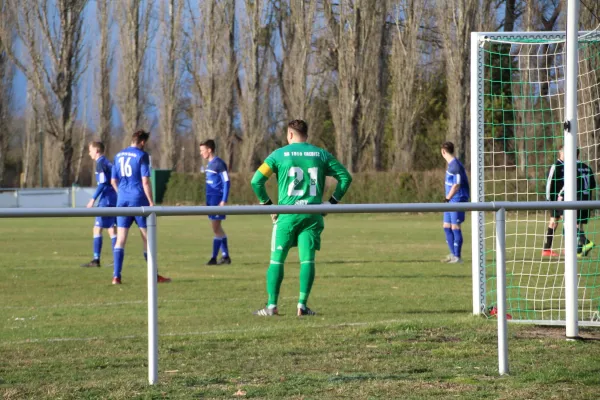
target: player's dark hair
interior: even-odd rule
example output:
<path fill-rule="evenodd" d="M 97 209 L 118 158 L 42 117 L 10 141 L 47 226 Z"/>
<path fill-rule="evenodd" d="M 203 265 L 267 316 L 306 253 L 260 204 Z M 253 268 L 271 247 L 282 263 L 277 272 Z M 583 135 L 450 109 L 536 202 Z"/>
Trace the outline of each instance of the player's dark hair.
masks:
<path fill-rule="evenodd" d="M 214 140 L 210 139 L 203 141 L 198 145 L 200 146 L 204 146 L 208 148 L 214 153 L 216 148 L 216 145 Z"/>
<path fill-rule="evenodd" d="M 147 142 L 149 138 L 150 133 L 143 130 L 138 130 L 132 134 L 132 141 L 136 144 L 138 144 L 142 142 L 142 141 Z"/>
<path fill-rule="evenodd" d="M 104 154 L 105 150 L 105 146 L 102 142 L 98 141 L 93 141 L 89 143 L 89 147 L 90 146 L 96 149 L 97 149 L 100 154 Z"/>
<path fill-rule="evenodd" d="M 447 141 L 442 144 L 441 148 L 445 150 L 448 154 L 454 154 L 454 144 L 451 142 Z"/>
<path fill-rule="evenodd" d="M 306 122 L 302 120 L 294 120 L 288 123 L 288 128 L 293 130 L 298 133 L 302 136 L 306 138 L 308 135 L 308 126 Z"/>

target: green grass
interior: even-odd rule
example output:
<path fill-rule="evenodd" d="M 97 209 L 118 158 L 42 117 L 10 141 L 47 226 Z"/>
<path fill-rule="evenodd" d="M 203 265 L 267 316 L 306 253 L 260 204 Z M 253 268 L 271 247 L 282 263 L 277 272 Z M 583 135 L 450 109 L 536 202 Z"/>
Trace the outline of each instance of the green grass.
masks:
<path fill-rule="evenodd" d="M 596 399 L 600 382 L 600 340 L 599 330 L 581 329 L 582 335 L 591 339 L 579 342 L 564 341 L 564 329 L 509 325 L 509 376 L 498 377 L 496 321 L 471 316 L 470 223 L 465 224 L 465 265 L 441 265 L 438 260 L 447 253 L 439 215 L 419 215 L 328 215 L 322 250 L 317 257 L 317 276 L 309 304 L 320 315 L 301 319 L 294 316 L 298 286 L 297 251 L 291 252 L 282 289 L 281 317 L 259 318 L 250 313 L 265 304 L 265 271 L 269 257 L 270 226 L 268 217 L 231 217 L 224 225 L 229 237 L 233 264 L 225 267 L 204 267 L 213 238 L 206 217 L 159 218 L 159 271 L 173 279 L 173 283 L 159 286 L 159 384 L 151 388 L 147 383 L 147 318 L 145 269 L 140 241 L 135 231 L 128 244 L 122 286 L 112 286 L 108 239 L 103 268 L 79 269 L 79 263 L 89 261 L 91 249 L 91 221 L 87 219 L 41 219 L 3 220 L 0 229 L 4 244 L 0 249 L 0 391 L 4 399 L 132 399 L 265 398 L 318 399 L 425 398 Z"/>

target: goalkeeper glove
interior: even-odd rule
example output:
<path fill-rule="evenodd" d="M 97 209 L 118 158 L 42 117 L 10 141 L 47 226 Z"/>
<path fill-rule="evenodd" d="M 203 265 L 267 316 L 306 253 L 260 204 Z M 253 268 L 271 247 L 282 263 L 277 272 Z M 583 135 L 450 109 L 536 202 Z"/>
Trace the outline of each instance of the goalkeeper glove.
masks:
<path fill-rule="evenodd" d="M 329 200 L 322 203 L 323 204 L 329 204 L 333 205 L 338 203 L 338 201 L 332 196 Z M 323 213 L 322 215 L 323 217 L 327 216 L 327 213 Z"/>
<path fill-rule="evenodd" d="M 273 223 L 274 225 L 277 222 L 278 216 L 277 214 L 272 214 L 270 215 Z M 271 205 L 273 204 L 271 200 L 272 199 L 268 199 L 265 203 L 261 203 L 261 205 Z"/>
<path fill-rule="evenodd" d="M 450 202 L 450 199 L 446 198 L 444 200 L 445 204 L 446 203 Z"/>

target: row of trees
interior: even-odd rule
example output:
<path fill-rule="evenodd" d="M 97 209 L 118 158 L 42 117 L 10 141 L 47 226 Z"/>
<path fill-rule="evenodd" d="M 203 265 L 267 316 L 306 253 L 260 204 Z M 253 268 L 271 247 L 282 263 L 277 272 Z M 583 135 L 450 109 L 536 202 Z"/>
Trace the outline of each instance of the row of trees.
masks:
<path fill-rule="evenodd" d="M 127 143 L 129 134 L 138 128 L 151 129 L 153 165 L 183 171 L 198 170 L 197 142 L 207 138 L 216 138 L 219 153 L 235 171 L 250 171 L 274 148 L 282 144 L 284 126 L 289 119 L 302 118 L 310 122 L 311 141 L 332 151 L 351 171 L 426 169 L 441 165 L 438 150 L 440 141 L 453 140 L 464 157 L 469 146 L 469 60 L 471 31 L 553 30 L 565 27 L 566 0 L 81 0 L 0 0 L 0 185 L 15 185 L 20 173 L 26 186 L 38 185 L 40 172 L 36 168 L 43 154 L 45 185 L 91 184 L 85 143 L 94 136 L 109 144 L 110 155 Z M 600 4 L 594 0 L 581 1 L 581 28 L 593 30 L 600 21 Z M 26 77 L 25 85 L 13 84 L 16 73 Z M 25 109 L 14 109 L 15 98 L 24 99 Z"/>

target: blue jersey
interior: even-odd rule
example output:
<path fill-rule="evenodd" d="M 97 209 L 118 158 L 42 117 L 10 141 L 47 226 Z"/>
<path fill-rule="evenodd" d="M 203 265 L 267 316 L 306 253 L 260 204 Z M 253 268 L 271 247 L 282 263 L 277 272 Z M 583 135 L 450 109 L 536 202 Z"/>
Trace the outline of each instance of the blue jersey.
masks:
<path fill-rule="evenodd" d="M 112 165 L 108 159 L 103 155 L 96 160 L 96 166 L 95 175 L 97 183 L 97 188 L 93 196 L 94 200 L 98 199 L 98 206 L 102 207 L 105 206 L 114 206 L 116 203 L 116 193 L 110 182 L 112 174 Z"/>
<path fill-rule="evenodd" d="M 217 203 L 215 204 L 208 204 L 211 205 L 218 205 L 218 203 L 222 201 L 227 202 L 229 193 L 230 181 L 228 174 L 227 166 L 223 160 L 218 157 L 215 157 L 209 161 L 207 168 L 205 169 L 206 181 L 206 195 L 207 203 Z"/>
<path fill-rule="evenodd" d="M 112 171 L 112 179 L 118 180 L 118 202 L 127 201 L 128 205 L 133 206 L 143 206 L 149 204 L 143 188 L 142 177 L 150 177 L 149 155 L 144 151 L 132 146 L 123 150 L 116 155 L 114 165 Z"/>
<path fill-rule="evenodd" d="M 470 194 L 468 178 L 464 167 L 460 161 L 455 158 L 448 165 L 445 178 L 445 195 L 448 196 L 453 185 L 457 184 L 461 185 L 458 190 L 449 201 L 452 202 L 469 202 Z"/>

